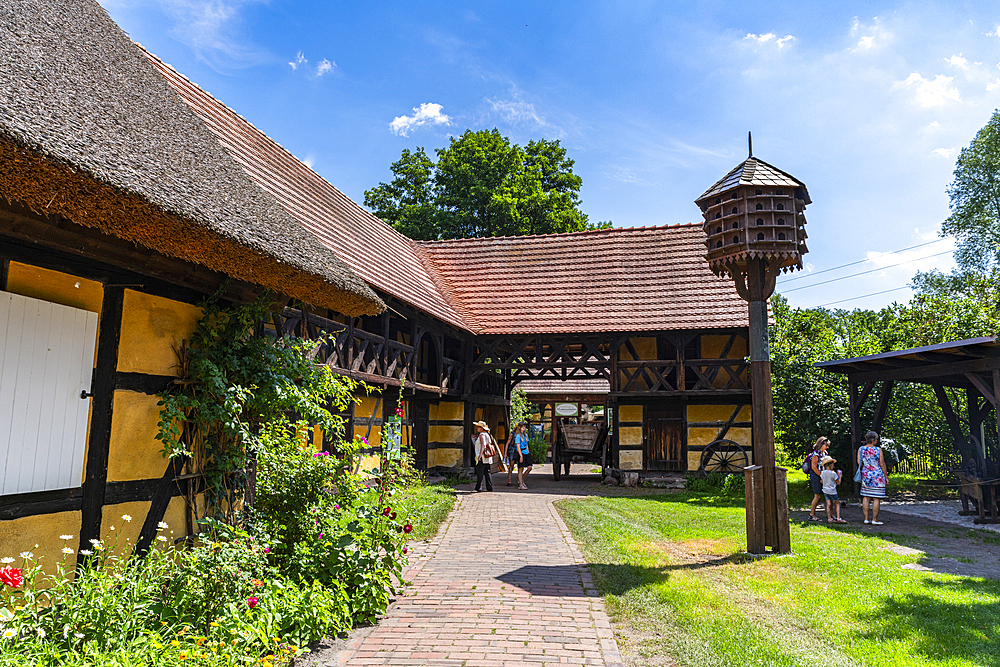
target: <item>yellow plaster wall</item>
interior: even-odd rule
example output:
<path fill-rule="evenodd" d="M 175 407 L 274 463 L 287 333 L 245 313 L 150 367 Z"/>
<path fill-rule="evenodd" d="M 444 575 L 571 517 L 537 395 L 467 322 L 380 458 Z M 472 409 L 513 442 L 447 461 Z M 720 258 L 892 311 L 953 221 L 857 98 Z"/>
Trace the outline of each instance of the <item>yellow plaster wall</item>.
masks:
<path fill-rule="evenodd" d="M 64 546 L 68 546 L 76 551 L 79 544 L 79 537 L 81 525 L 81 511 L 73 511 L 52 514 L 31 516 L 12 520 L 0 521 L 0 558 L 11 557 L 16 559 L 14 565 L 20 567 L 22 560 L 18 554 L 31 551 L 36 559 L 42 559 L 42 567 L 47 572 L 55 572 L 54 565 L 65 556 L 61 551 Z M 65 543 L 58 536 L 66 534 L 73 537 Z M 75 556 L 68 556 L 70 563 L 75 563 Z"/>
<path fill-rule="evenodd" d="M 735 406 L 731 405 L 689 405 L 687 409 L 687 418 L 689 422 L 720 422 L 720 426 L 729 419 Z M 750 406 L 744 406 L 738 415 L 736 421 L 743 422 L 747 422 L 751 421 L 751 410 Z"/>
<path fill-rule="evenodd" d="M 452 402 L 442 401 L 437 404 L 431 404 L 429 407 L 429 419 L 434 420 L 460 420 L 464 419 L 464 403 L 460 402 Z"/>
<path fill-rule="evenodd" d="M 619 427 L 619 437 L 618 442 L 620 447 L 636 446 L 640 446 L 643 444 L 642 427 Z"/>
<path fill-rule="evenodd" d="M 688 447 L 702 448 L 715 440 L 719 430 L 717 427 L 692 427 L 688 429 Z"/>
<path fill-rule="evenodd" d="M 459 448 L 437 448 L 428 450 L 428 467 L 440 466 L 445 467 L 455 467 L 460 465 L 462 461 L 462 450 Z"/>
<path fill-rule="evenodd" d="M 731 428 L 727 434 L 726 438 L 734 441 L 748 449 L 752 446 L 751 441 L 752 428 Z"/>
<path fill-rule="evenodd" d="M 639 405 L 623 405 L 619 407 L 619 422 L 642 422 L 644 418 L 643 413 L 643 406 Z"/>
<path fill-rule="evenodd" d="M 442 443 L 463 443 L 464 430 L 462 426 L 454 425 L 430 425 L 428 428 L 428 441 Z"/>
<path fill-rule="evenodd" d="M 108 481 L 123 481 L 158 478 L 163 475 L 167 462 L 160 453 L 162 445 L 155 437 L 158 431 L 159 409 L 157 396 L 128 391 L 114 391 L 114 403 L 108 466 Z"/>
<path fill-rule="evenodd" d="M 55 271 L 16 262 L 10 262 L 7 283 L 7 291 L 18 294 L 93 312 L 100 313 L 103 297 L 103 286 L 98 282 Z"/>
<path fill-rule="evenodd" d="M 701 335 L 701 358 L 708 359 L 720 357 L 725 346 L 729 342 L 730 335 Z M 726 358 L 735 359 L 740 359 L 747 356 L 746 341 L 741 337 L 737 337 L 734 342 Z"/>
<path fill-rule="evenodd" d="M 115 551 L 122 554 L 133 548 L 137 541 L 150 506 L 149 502 L 138 501 L 113 505 L 105 505 L 102 512 L 101 536 L 108 550 L 117 544 Z M 131 521 L 123 520 L 123 515 L 131 516 Z"/>
<path fill-rule="evenodd" d="M 376 403 L 381 414 L 382 405 L 377 396 L 363 396 L 356 405 L 354 411 L 354 415 L 356 419 L 368 419 L 373 417 L 377 419 L 382 415 L 376 413 Z M 381 443 L 381 438 L 380 427 L 372 424 L 370 433 L 368 433 L 369 425 L 361 424 L 355 424 L 354 427 L 352 437 L 363 436 L 367 436 L 370 447 L 379 447 Z"/>
<path fill-rule="evenodd" d="M 656 338 L 652 337 L 633 337 L 630 341 L 638 354 L 641 360 L 653 360 L 657 359 L 657 345 Z M 630 359 L 631 355 L 630 351 L 623 345 L 621 349 L 620 358 L 625 359 Z"/>
<path fill-rule="evenodd" d="M 118 371 L 168 375 L 177 375 L 177 351 L 185 338 L 189 338 L 201 316 L 201 310 L 194 305 L 126 289 L 124 295 L 121 337 L 119 346 Z"/>
<path fill-rule="evenodd" d="M 625 470 L 642 470 L 642 458 L 643 452 L 640 450 L 619 450 L 619 461 L 620 469 Z"/>

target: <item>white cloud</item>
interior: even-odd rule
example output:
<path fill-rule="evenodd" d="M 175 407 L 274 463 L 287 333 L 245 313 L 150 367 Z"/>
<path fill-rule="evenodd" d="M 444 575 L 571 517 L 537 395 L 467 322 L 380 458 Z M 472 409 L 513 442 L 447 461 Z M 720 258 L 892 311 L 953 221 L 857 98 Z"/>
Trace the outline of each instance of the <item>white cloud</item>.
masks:
<path fill-rule="evenodd" d="M 938 148 L 932 151 L 933 154 L 938 155 L 947 159 L 952 160 L 958 153 L 958 149 L 954 148 Z"/>
<path fill-rule="evenodd" d="M 310 153 L 305 156 L 302 160 L 303 164 L 304 164 L 311 169 L 313 168 L 316 162 L 316 156 Z"/>
<path fill-rule="evenodd" d="M 968 69 L 969 61 L 959 53 L 958 55 L 954 55 L 949 58 L 945 58 L 945 61 L 951 65 L 957 67 L 961 69 Z"/>
<path fill-rule="evenodd" d="M 926 126 L 925 130 L 934 130 L 939 129 L 941 128 L 941 124 L 937 121 L 932 121 L 931 123 Z"/>
<path fill-rule="evenodd" d="M 874 35 L 870 36 L 862 36 L 859 40 L 856 48 L 859 50 L 869 50 L 872 48 L 875 37 Z"/>
<path fill-rule="evenodd" d="M 336 64 L 324 58 L 318 64 L 316 72 L 316 76 L 319 77 L 332 71 L 336 68 Z"/>
<path fill-rule="evenodd" d="M 960 101 L 960 95 L 958 89 L 951 84 L 954 78 L 939 74 L 932 79 L 926 79 L 918 73 L 914 72 L 901 82 L 897 82 L 896 87 L 914 90 L 914 99 L 919 106 L 926 107 L 941 106 L 950 101 Z"/>
<path fill-rule="evenodd" d="M 299 51 L 296 56 L 295 60 L 288 63 L 294 71 L 300 65 L 308 63 L 308 60 L 304 56 L 303 52 Z"/>
<path fill-rule="evenodd" d="M 782 49 L 786 44 L 797 39 L 792 35 L 787 35 L 779 39 L 774 32 L 769 32 L 764 34 L 758 35 L 754 33 L 749 33 L 744 37 L 744 41 L 749 41 L 754 42 L 758 45 L 765 45 L 772 42 L 776 45 L 778 49 Z"/>
<path fill-rule="evenodd" d="M 1000 37 L 1000 26 L 998 26 L 994 31 L 985 33 L 986 36 L 996 37 Z"/>
<path fill-rule="evenodd" d="M 1000 87 L 1000 78 L 995 81 L 986 83 L 986 89 L 989 93 Z"/>
<path fill-rule="evenodd" d="M 413 108 L 413 116 L 402 115 L 394 118 L 388 126 L 395 135 L 408 136 L 412 129 L 425 125 L 449 125 L 451 120 L 449 116 L 442 113 L 442 105 L 434 103 L 423 103 L 418 107 Z"/>
<path fill-rule="evenodd" d="M 148 5 L 162 11 L 172 24 L 167 31 L 171 36 L 192 49 L 196 56 L 218 71 L 227 69 L 254 66 L 270 60 L 272 56 L 263 48 L 252 43 L 241 31 L 242 12 L 247 7 L 267 0 L 129 0 L 101 0 L 101 4 L 107 8 L 128 7 L 138 5 Z"/>
<path fill-rule="evenodd" d="M 518 98 L 506 100 L 495 100 L 487 98 L 486 101 L 491 107 L 492 111 L 510 124 L 529 123 L 538 126 L 546 126 L 547 124 L 544 119 L 537 111 L 532 103 L 526 102 Z"/>

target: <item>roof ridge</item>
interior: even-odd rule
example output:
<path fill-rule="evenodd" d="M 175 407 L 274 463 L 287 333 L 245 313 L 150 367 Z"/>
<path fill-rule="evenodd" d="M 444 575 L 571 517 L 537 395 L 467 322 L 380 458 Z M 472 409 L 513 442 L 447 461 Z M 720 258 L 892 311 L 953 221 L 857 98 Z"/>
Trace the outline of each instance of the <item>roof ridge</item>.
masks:
<path fill-rule="evenodd" d="M 419 246 L 428 246 L 438 244 L 442 244 L 481 241 L 492 241 L 522 239 L 537 239 L 563 237 L 636 232 L 647 231 L 658 231 L 678 228 L 701 227 L 702 223 L 692 222 L 648 226 L 616 227 L 605 229 L 584 230 L 573 232 L 565 232 L 546 234 L 480 237 L 467 237 L 452 239 L 418 240 L 413 241 Z"/>

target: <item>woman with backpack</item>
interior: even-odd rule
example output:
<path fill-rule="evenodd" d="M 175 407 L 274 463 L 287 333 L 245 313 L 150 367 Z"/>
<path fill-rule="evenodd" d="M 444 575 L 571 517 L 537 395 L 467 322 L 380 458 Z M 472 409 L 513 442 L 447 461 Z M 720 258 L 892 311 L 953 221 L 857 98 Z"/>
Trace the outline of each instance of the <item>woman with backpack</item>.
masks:
<path fill-rule="evenodd" d="M 826 436 L 822 436 L 816 441 L 814 449 L 805 459 L 802 467 L 803 471 L 808 473 L 811 488 L 814 494 L 810 509 L 809 521 L 821 521 L 816 515 L 817 507 L 824 494 L 823 493 L 820 462 L 830 445 L 830 441 Z"/>
<path fill-rule="evenodd" d="M 483 421 L 478 421 L 474 423 L 476 431 L 473 441 L 475 452 L 475 469 L 477 481 L 474 492 L 482 492 L 482 485 L 485 477 L 486 491 L 493 492 L 491 473 L 491 467 L 496 448 L 495 442 L 492 437 L 488 425 Z"/>

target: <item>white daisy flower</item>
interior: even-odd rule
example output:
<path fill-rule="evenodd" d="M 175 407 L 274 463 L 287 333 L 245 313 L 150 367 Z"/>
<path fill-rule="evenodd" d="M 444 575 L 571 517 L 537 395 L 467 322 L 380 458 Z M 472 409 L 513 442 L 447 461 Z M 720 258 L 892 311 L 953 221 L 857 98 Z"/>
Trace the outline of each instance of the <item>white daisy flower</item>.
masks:
<path fill-rule="evenodd" d="M 2 635 L 3 639 L 9 639 L 15 637 L 18 633 L 12 628 L 8 628 L 3 631 Z"/>
<path fill-rule="evenodd" d="M 33 553 L 29 551 L 25 551 L 27 552 L 21 552 L 20 555 L 21 558 L 28 559 L 33 558 Z"/>
<path fill-rule="evenodd" d="M 89 556 L 93 554 L 94 553 L 90 550 L 82 549 L 78 553 L 82 555 Z"/>
<path fill-rule="evenodd" d="M 99 547 L 100 545 L 100 540 L 96 539 L 92 539 L 88 541 L 95 547 Z"/>
<path fill-rule="evenodd" d="M 124 521 L 129 522 L 131 522 L 132 521 L 132 517 L 130 515 L 126 514 L 125 514 L 121 517 Z"/>
<path fill-rule="evenodd" d="M 110 526 L 110 531 L 114 531 L 115 529 L 115 527 L 114 526 Z"/>
<path fill-rule="evenodd" d="M 168 529 L 169 527 L 167 523 L 162 521 L 161 520 L 158 524 L 158 529 L 163 530 Z"/>
<path fill-rule="evenodd" d="M 67 541 L 73 538 L 73 536 L 71 535 L 63 534 L 65 535 L 60 535 L 59 538 L 60 540 Z"/>
<path fill-rule="evenodd" d="M 39 627 L 35 630 L 40 638 L 44 638 L 46 637 L 46 633 L 44 629 Z"/>
<path fill-rule="evenodd" d="M 167 542 L 167 538 L 161 535 L 162 536 L 157 536 L 156 540 L 163 542 Z"/>
<path fill-rule="evenodd" d="M 84 638 L 84 635 L 81 633 L 77 632 L 73 634 L 75 638 L 80 639 Z"/>
<path fill-rule="evenodd" d="M 70 555 L 74 553 L 73 549 L 68 547 L 64 547 L 61 551 L 65 554 Z"/>
<path fill-rule="evenodd" d="M 15 559 L 11 557 L 2 557 L 4 558 L 0 558 L 0 564 L 4 564 L 4 565 L 12 563 L 16 560 Z"/>

